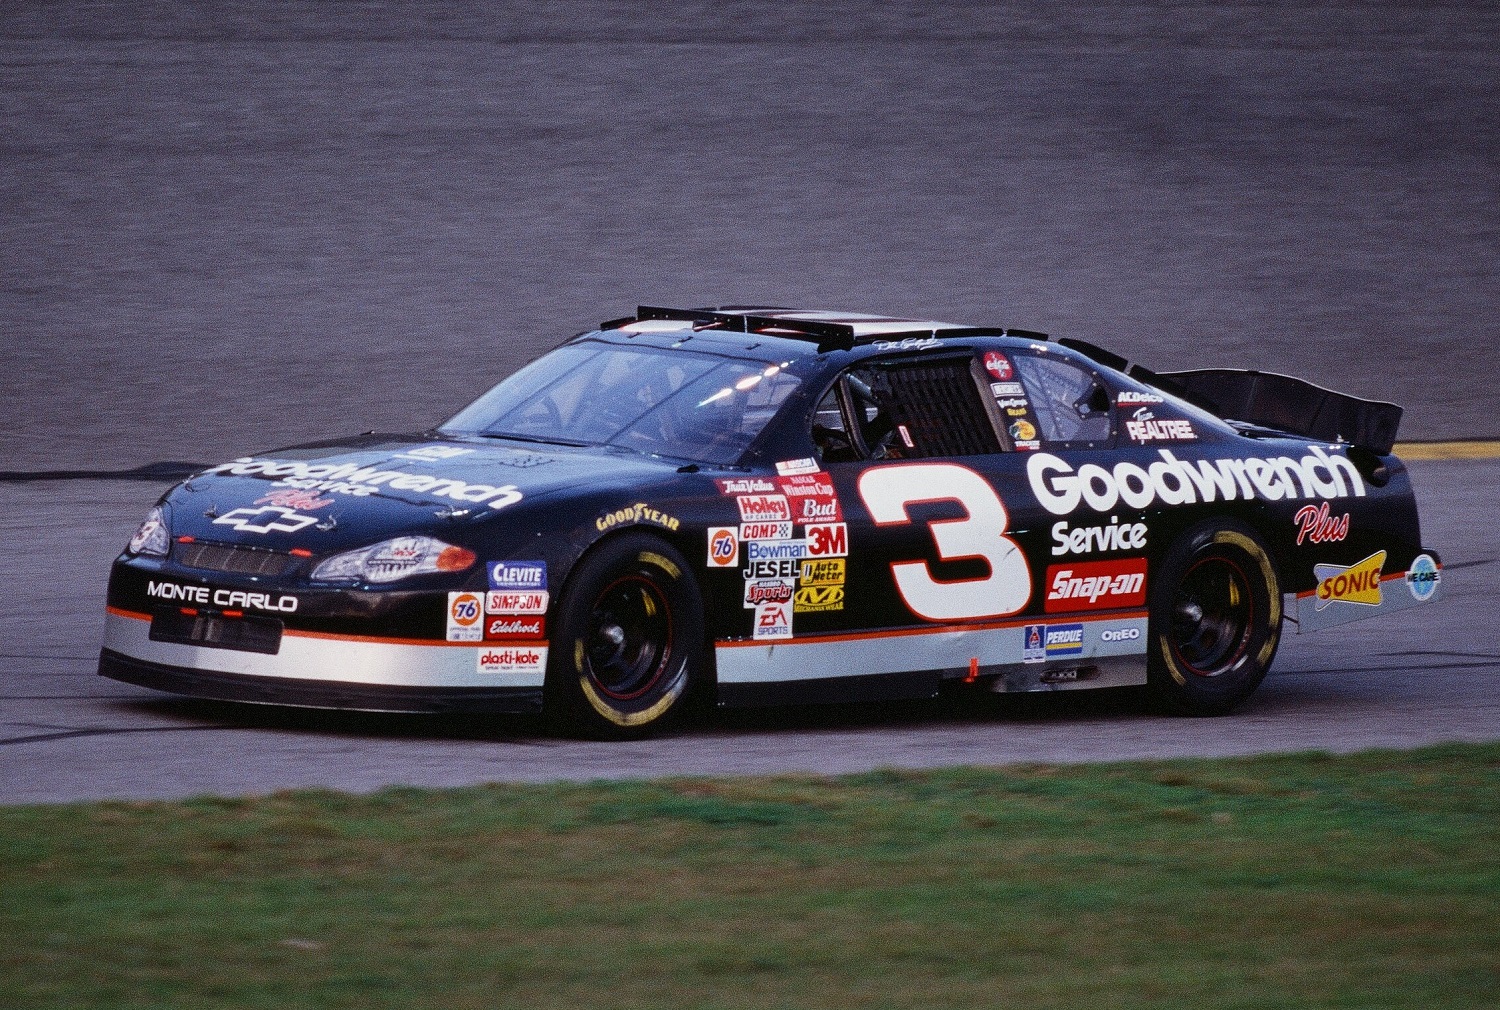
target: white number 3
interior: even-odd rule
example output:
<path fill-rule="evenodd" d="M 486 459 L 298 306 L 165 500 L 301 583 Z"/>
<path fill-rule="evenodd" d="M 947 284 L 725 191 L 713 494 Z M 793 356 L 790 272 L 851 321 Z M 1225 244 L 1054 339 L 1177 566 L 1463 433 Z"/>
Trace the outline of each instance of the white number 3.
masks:
<path fill-rule="evenodd" d="M 868 470 L 860 476 L 858 491 L 877 526 L 911 523 L 906 511 L 908 504 L 954 500 L 968 512 L 966 518 L 932 521 L 929 525 L 939 556 L 945 560 L 980 558 L 989 563 L 990 574 L 983 578 L 941 582 L 933 577 L 926 561 L 892 562 L 894 582 L 911 612 L 932 622 L 1007 616 L 1025 609 L 1031 594 L 1031 575 L 1025 556 L 1017 544 L 1005 535 L 1009 514 L 991 485 L 975 471 L 951 463 L 915 463 Z"/>

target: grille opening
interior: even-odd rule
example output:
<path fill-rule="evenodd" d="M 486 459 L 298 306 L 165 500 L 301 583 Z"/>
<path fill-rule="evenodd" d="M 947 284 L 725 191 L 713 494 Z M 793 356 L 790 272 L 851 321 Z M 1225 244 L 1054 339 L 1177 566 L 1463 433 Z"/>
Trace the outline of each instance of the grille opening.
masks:
<path fill-rule="evenodd" d="M 268 576 L 281 575 L 298 560 L 287 555 L 265 549 L 225 545 L 193 541 L 189 543 L 176 543 L 172 559 L 182 566 L 206 570 L 249 575 Z"/>

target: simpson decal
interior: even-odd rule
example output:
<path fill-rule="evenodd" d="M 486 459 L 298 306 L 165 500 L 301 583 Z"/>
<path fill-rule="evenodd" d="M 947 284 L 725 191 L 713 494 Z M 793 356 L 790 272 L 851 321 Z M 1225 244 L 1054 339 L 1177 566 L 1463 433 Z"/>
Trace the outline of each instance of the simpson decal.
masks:
<path fill-rule="evenodd" d="M 1379 607 L 1382 601 L 1380 584 L 1382 571 L 1387 555 L 1387 551 L 1380 551 L 1351 566 L 1320 564 L 1314 566 L 1314 574 L 1318 581 L 1316 592 L 1316 611 L 1336 603 L 1344 603 Z"/>
<path fill-rule="evenodd" d="M 491 591 L 485 596 L 484 609 L 487 614 L 540 614 L 546 611 L 549 601 L 549 592 L 534 592 Z"/>

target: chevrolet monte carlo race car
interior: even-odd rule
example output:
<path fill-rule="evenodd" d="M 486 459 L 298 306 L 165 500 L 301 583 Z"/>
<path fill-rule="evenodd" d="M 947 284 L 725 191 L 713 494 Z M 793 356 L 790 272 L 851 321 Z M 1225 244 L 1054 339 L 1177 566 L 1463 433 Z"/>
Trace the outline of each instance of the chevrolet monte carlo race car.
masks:
<path fill-rule="evenodd" d="M 203 698 L 362 710 L 544 712 L 585 733 L 631 737 L 661 727 L 696 698 L 726 706 L 931 697 L 947 684 L 1001 692 L 1141 686 L 1182 713 L 1223 714 L 1255 690 L 1273 660 L 1284 620 L 1308 631 L 1430 602 L 1441 585 L 1438 555 L 1423 546 L 1408 471 L 1391 452 L 1401 410 L 1270 373 L 1215 370 L 1155 374 L 1089 344 L 1028 332 L 824 311 L 646 308 L 568 341 L 510 376 L 436 430 L 414 435 L 368 434 L 252 455 L 211 467 L 164 494 L 111 569 L 101 675 Z"/>

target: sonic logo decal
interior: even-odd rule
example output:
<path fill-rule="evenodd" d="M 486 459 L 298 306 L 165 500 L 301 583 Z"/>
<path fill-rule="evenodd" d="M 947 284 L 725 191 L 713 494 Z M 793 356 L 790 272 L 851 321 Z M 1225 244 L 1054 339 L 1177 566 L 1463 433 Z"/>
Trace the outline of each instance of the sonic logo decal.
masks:
<path fill-rule="evenodd" d="M 1382 601 L 1380 584 L 1382 569 L 1387 556 L 1387 551 L 1380 551 L 1351 566 L 1320 564 L 1314 566 L 1314 574 L 1318 580 L 1316 610 L 1321 610 L 1335 602 L 1374 606 L 1379 606 Z"/>

